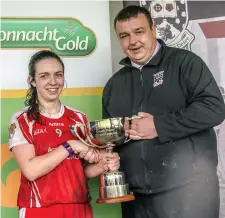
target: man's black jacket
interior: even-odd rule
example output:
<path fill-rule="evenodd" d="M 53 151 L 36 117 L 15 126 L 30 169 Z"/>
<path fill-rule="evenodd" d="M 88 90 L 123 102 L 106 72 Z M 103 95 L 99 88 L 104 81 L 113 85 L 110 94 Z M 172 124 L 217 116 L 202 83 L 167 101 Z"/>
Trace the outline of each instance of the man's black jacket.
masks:
<path fill-rule="evenodd" d="M 216 176 L 217 156 L 216 136 L 213 127 L 221 123 L 225 117 L 225 106 L 219 89 L 210 71 L 204 62 L 196 55 L 189 51 L 168 47 L 160 40 L 161 47 L 157 54 L 140 70 L 132 66 L 128 58 L 123 59 L 120 63 L 125 66 L 111 77 L 105 86 L 103 94 L 103 118 L 114 117 L 130 117 L 140 112 L 147 112 L 154 116 L 154 123 L 159 137 L 152 140 L 147 140 L 131 141 L 115 148 L 120 153 L 121 166 L 121 170 L 125 172 L 127 182 L 128 182 L 132 191 L 139 193 L 155 193 L 163 190 L 167 190 L 190 182 L 198 178 L 212 175 Z"/>

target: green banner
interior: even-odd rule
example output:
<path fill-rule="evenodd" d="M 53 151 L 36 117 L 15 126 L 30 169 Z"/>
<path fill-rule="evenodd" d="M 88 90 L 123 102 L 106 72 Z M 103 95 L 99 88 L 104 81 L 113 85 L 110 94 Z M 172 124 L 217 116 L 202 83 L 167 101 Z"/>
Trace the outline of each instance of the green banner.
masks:
<path fill-rule="evenodd" d="M 49 49 L 61 56 L 80 57 L 86 56 L 92 54 L 96 47 L 96 37 L 94 33 L 90 28 L 86 27 L 79 21 L 73 18 L 67 18 L 69 17 L 61 18 L 12 18 L 9 17 L 5 18 L 1 18 L 1 23 L 0 38 L 1 48 L 20 49 L 44 48 Z"/>

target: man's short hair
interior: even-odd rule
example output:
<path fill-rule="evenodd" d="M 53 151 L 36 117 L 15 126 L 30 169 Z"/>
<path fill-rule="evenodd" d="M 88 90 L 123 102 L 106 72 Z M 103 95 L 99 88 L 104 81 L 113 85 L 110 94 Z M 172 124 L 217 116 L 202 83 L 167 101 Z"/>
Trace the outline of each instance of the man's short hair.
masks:
<path fill-rule="evenodd" d="M 149 23 L 150 28 L 152 27 L 153 21 L 150 13 L 146 8 L 135 5 L 132 5 L 128 6 L 119 11 L 119 12 L 116 16 L 114 20 L 114 27 L 116 30 L 116 25 L 117 21 L 126 21 L 131 19 L 132 18 L 136 17 L 140 14 L 144 14 L 147 19 Z"/>

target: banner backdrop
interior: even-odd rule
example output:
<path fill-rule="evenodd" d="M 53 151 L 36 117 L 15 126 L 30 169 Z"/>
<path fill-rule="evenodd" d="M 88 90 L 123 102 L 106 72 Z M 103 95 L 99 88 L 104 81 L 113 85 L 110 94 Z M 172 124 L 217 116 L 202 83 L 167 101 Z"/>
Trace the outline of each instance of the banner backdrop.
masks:
<path fill-rule="evenodd" d="M 110 38 L 109 17 L 109 6 L 107 1 L 68 1 L 64 2 L 54 1 L 49 2 L 45 1 L 23 1 L 3 1 L 1 7 L 1 25 L 0 36 L 1 48 L 0 52 L 2 64 L 1 81 L 1 147 L 2 154 L 1 163 L 1 212 L 2 218 L 14 218 L 18 217 L 16 203 L 20 174 L 16 163 L 8 149 L 8 125 L 11 115 L 24 107 L 24 102 L 27 89 L 28 65 L 29 60 L 32 55 L 39 50 L 44 49 L 52 50 L 61 56 L 65 65 L 66 86 L 62 94 L 61 101 L 67 105 L 87 113 L 88 119 L 99 119 L 101 116 L 101 96 L 103 86 L 112 74 Z M 95 217 L 100 218 L 106 217 L 112 218 L 119 217 L 120 210 L 118 205 L 98 205 L 94 203 L 98 196 L 98 178 L 90 181 L 92 199 L 92 204 L 94 209 Z"/>

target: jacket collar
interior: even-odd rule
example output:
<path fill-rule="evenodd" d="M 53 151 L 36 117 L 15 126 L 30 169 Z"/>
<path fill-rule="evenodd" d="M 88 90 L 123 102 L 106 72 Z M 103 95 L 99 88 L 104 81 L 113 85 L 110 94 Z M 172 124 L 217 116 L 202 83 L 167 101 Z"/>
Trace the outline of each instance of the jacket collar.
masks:
<path fill-rule="evenodd" d="M 155 56 L 146 64 L 145 65 L 145 66 L 158 65 L 165 50 L 166 46 L 166 44 L 162 41 L 164 40 L 158 39 L 156 40 L 160 43 L 161 47 Z M 123 59 L 118 63 L 125 66 L 132 66 L 130 59 L 127 57 Z"/>

